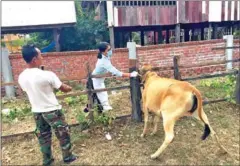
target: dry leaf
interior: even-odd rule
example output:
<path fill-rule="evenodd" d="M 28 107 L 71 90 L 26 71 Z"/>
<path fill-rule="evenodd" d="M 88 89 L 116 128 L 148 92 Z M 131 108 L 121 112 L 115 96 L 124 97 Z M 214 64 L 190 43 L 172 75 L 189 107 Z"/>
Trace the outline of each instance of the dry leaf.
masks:
<path fill-rule="evenodd" d="M 86 145 L 85 144 L 81 144 L 82 147 L 86 147 Z"/>

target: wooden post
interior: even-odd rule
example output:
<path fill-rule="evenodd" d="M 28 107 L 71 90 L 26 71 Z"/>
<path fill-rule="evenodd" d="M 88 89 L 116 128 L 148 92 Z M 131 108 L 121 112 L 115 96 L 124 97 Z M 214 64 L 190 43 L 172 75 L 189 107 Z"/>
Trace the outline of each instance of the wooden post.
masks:
<path fill-rule="evenodd" d="M 204 27 L 201 27 L 201 40 L 204 40 Z"/>
<path fill-rule="evenodd" d="M 114 38 L 119 39 L 120 37 L 119 33 L 121 33 L 119 31 L 115 31 L 114 34 Z M 115 40 L 114 43 L 115 48 L 119 48 L 120 46 L 120 44 L 119 40 Z"/>
<path fill-rule="evenodd" d="M 180 42 L 180 37 L 181 29 L 180 24 L 177 24 L 175 28 L 175 34 L 176 38 L 175 42 L 178 43 Z"/>
<path fill-rule="evenodd" d="M 134 78 L 130 78 L 130 90 L 131 94 L 132 110 L 132 120 L 139 122 L 143 121 L 142 120 L 141 100 L 141 95 L 140 82 L 140 78 L 138 77 Z M 137 71 L 137 61 L 136 50 L 136 46 L 135 42 L 128 42 L 127 45 L 127 47 L 129 51 L 129 72 L 136 71 Z"/>
<path fill-rule="evenodd" d="M 114 27 L 109 27 L 110 43 L 112 49 L 113 48 L 114 49 L 115 48 L 114 37 Z"/>
<path fill-rule="evenodd" d="M 60 52 L 60 50 L 59 37 L 58 39 L 59 35 L 58 29 L 55 28 L 53 31 L 54 38 L 55 44 L 56 42 L 55 46 L 56 52 Z"/>
<path fill-rule="evenodd" d="M 129 37 L 131 43 L 132 41 L 132 32 L 129 32 Z"/>
<path fill-rule="evenodd" d="M 189 41 L 189 29 L 184 29 L 184 42 L 185 42 Z"/>
<path fill-rule="evenodd" d="M 122 32 L 121 35 L 121 40 L 122 38 L 121 43 L 121 48 L 124 48 L 125 46 L 125 32 Z"/>
<path fill-rule="evenodd" d="M 179 0 L 181 1 L 177 1 L 178 5 L 178 13 L 179 21 L 177 22 L 182 23 L 186 23 L 186 18 L 185 14 L 186 6 L 186 1 L 184 0 Z"/>
<path fill-rule="evenodd" d="M 212 38 L 212 25 L 213 24 L 209 23 L 208 32 L 208 40 L 211 40 Z"/>
<path fill-rule="evenodd" d="M 163 42 L 162 32 L 162 28 L 160 27 L 158 31 L 158 44 L 162 44 Z"/>
<path fill-rule="evenodd" d="M 93 101 L 92 90 L 90 82 L 90 79 L 92 79 L 91 76 L 90 66 L 88 62 L 87 64 L 88 79 L 87 83 L 88 83 L 87 87 L 88 93 L 88 103 L 89 117 L 91 121 L 94 121 L 94 117 L 93 112 L 94 111 L 93 108 Z"/>
<path fill-rule="evenodd" d="M 230 35 L 233 35 L 233 26 L 231 24 L 230 29 Z"/>
<path fill-rule="evenodd" d="M 181 75 L 179 69 L 179 63 L 180 57 L 179 56 L 175 56 L 173 57 L 174 71 L 174 78 L 178 80 L 181 80 Z"/>
<path fill-rule="evenodd" d="M 119 32 L 119 39 L 118 37 L 119 43 L 119 47 L 122 48 L 123 46 L 123 37 L 122 33 L 124 32 L 120 31 Z"/>
<path fill-rule="evenodd" d="M 236 79 L 236 87 L 235 91 L 236 103 L 239 104 L 240 104 L 240 70 L 238 70 L 238 73 L 236 77 L 237 81 Z"/>
<path fill-rule="evenodd" d="M 141 46 L 144 46 L 144 31 L 141 31 Z"/>
<path fill-rule="evenodd" d="M 100 20 L 104 20 L 106 16 L 105 17 L 105 13 L 108 13 L 106 12 L 105 11 L 105 6 L 103 1 L 100 1 L 99 8 L 100 6 Z"/>
<path fill-rule="evenodd" d="M 169 29 L 167 29 L 166 32 L 166 43 L 169 43 L 169 38 L 170 40 L 169 33 Z"/>
<path fill-rule="evenodd" d="M 195 29 L 191 29 L 191 36 L 190 34 L 191 38 L 190 41 L 195 41 L 195 36 L 194 35 Z"/>
<path fill-rule="evenodd" d="M 213 25 L 213 35 L 212 33 L 213 37 L 211 38 L 216 39 L 217 39 L 217 24 L 215 22 Z"/>
<path fill-rule="evenodd" d="M 154 31 L 154 45 L 156 45 L 157 44 L 156 39 L 156 33 L 158 32 Z"/>

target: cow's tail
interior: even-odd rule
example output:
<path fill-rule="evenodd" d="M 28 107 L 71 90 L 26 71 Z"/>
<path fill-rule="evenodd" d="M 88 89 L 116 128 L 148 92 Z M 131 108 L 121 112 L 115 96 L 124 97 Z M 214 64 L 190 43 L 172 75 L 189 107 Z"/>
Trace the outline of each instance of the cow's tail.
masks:
<path fill-rule="evenodd" d="M 199 119 L 204 123 L 205 129 L 204 127 L 204 132 L 201 138 L 203 139 L 201 140 L 204 140 L 209 136 L 211 132 L 208 120 L 206 114 L 203 112 L 202 97 L 199 91 L 194 87 L 193 88 L 193 92 L 197 99 L 196 102 L 197 100 L 197 111 Z"/>

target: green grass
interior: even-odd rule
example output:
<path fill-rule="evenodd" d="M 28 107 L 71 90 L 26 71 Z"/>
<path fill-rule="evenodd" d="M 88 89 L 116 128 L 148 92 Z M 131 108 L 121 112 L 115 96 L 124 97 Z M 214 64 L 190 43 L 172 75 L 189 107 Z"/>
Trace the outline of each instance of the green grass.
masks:
<path fill-rule="evenodd" d="M 236 77 L 234 76 L 225 76 L 227 77 L 215 78 L 211 79 L 207 79 L 201 80 L 199 85 L 197 85 L 197 87 L 202 93 L 204 97 L 211 99 L 227 98 L 231 98 L 234 97 L 235 93 Z M 234 103 L 234 101 L 233 99 L 229 100 Z"/>
<path fill-rule="evenodd" d="M 3 122 L 11 122 L 15 120 L 15 119 L 22 120 L 26 117 L 32 115 L 31 111 L 31 107 L 28 101 L 24 100 L 12 100 L 6 101 L 2 100 L 2 108 L 4 109 L 8 108 L 10 110 L 9 114 L 5 114 L 1 113 Z"/>

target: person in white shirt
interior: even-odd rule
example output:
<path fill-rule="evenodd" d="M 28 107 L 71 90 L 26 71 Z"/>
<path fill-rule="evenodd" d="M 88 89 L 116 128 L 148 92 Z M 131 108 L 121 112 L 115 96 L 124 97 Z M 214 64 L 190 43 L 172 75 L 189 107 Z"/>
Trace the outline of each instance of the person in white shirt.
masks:
<path fill-rule="evenodd" d="M 97 58 L 98 58 L 95 69 L 94 70 L 92 73 L 92 75 L 104 74 L 109 72 L 118 77 L 125 77 L 129 78 L 132 77 L 136 77 L 138 76 L 138 72 L 134 71 L 131 73 L 124 73 L 115 68 L 111 63 L 110 58 L 111 60 L 112 54 L 112 50 L 109 43 L 105 42 L 101 42 L 98 47 L 99 51 Z M 103 91 L 105 92 L 97 92 L 97 97 L 101 104 L 103 108 L 103 112 L 105 112 L 112 109 L 112 108 L 109 103 L 108 99 L 108 95 L 107 91 Z M 104 82 L 105 78 L 92 78 L 93 84 L 94 89 L 100 89 L 105 88 L 105 86 Z"/>
<path fill-rule="evenodd" d="M 58 89 L 64 92 L 68 92 L 72 90 L 71 87 L 61 82 L 54 72 L 41 70 L 40 67 L 42 64 L 42 58 L 40 50 L 33 45 L 25 45 L 22 49 L 22 55 L 24 59 L 28 66 L 19 76 L 18 82 L 22 90 L 26 92 L 32 108 L 32 110 L 36 124 L 36 128 L 35 133 L 38 138 L 40 146 L 41 151 L 43 155 L 43 165 L 51 165 L 54 160 L 52 156 L 51 145 L 51 139 L 52 133 L 51 128 L 55 129 L 55 134 L 58 139 L 60 143 L 64 163 L 69 163 L 77 159 L 76 155 L 72 154 L 71 149 L 72 145 L 70 141 L 69 127 L 65 120 L 64 116 L 61 110 L 62 106 L 58 102 L 54 93 L 54 89 Z"/>

